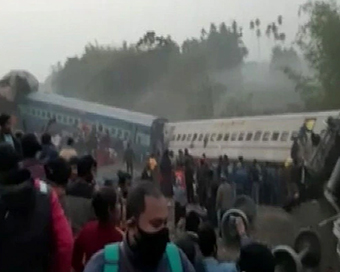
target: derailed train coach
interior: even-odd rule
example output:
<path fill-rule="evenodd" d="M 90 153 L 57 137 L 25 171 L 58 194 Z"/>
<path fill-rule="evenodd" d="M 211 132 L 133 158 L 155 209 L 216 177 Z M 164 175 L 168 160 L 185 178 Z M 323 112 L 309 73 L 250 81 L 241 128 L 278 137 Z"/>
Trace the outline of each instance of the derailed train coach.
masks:
<path fill-rule="evenodd" d="M 147 154 L 158 151 L 161 152 L 164 148 L 164 136 L 163 138 L 164 125 L 168 120 L 151 115 L 103 105 L 74 98 L 66 97 L 56 94 L 39 92 L 39 81 L 29 72 L 21 70 L 12 70 L 0 80 L 0 106 L 2 111 L 10 113 L 15 121 L 15 127 L 26 132 L 31 132 L 40 133 L 47 130 L 52 133 L 59 133 L 63 132 L 71 134 L 82 132 L 95 135 L 108 135 L 113 142 L 118 143 L 124 149 L 124 143 L 128 142 L 132 145 L 138 160 L 143 160 Z"/>
<path fill-rule="evenodd" d="M 331 116 L 338 116 L 340 111 L 330 111 L 326 112 L 319 112 L 249 117 L 191 121 L 168 123 L 165 126 L 165 141 L 170 149 L 176 152 L 181 149 L 189 149 L 192 155 L 196 157 L 201 157 L 203 153 L 209 158 L 216 159 L 220 156 L 226 154 L 232 160 L 236 160 L 241 156 L 248 161 L 256 160 L 265 162 L 280 163 L 285 162 L 291 155 L 291 149 L 294 137 L 298 136 L 302 131 L 305 132 L 307 137 L 313 132 L 317 134 L 322 134 L 326 128 L 326 120 Z"/>
<path fill-rule="evenodd" d="M 93 133 L 96 135 L 108 135 L 113 141 L 121 143 L 123 149 L 123 143 L 131 143 L 139 160 L 143 160 L 148 153 L 153 152 L 155 148 L 162 149 L 163 135 L 159 131 L 163 132 L 163 126 L 166 121 L 155 116 L 103 105 L 91 102 L 84 101 L 55 94 L 48 94 L 40 92 L 37 92 L 27 95 L 26 99 L 21 100 L 19 107 L 20 116 L 24 130 L 28 132 L 38 132 L 43 131 L 53 120 L 50 130 L 55 132 L 64 131 L 71 133 L 76 133 L 80 131 L 84 131 L 89 134 Z"/>

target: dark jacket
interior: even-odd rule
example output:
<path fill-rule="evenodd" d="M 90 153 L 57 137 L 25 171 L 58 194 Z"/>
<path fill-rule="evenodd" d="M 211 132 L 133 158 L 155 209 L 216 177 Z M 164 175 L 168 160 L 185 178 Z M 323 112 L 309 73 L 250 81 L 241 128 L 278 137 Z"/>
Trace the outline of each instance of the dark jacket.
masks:
<path fill-rule="evenodd" d="M 22 151 L 21 144 L 11 133 L 12 140 L 13 138 L 14 148 L 15 150 L 19 156 L 20 158 L 22 155 Z M 4 134 L 0 132 L 0 143 L 5 142 L 5 138 Z"/>
<path fill-rule="evenodd" d="M 135 155 L 133 149 L 130 147 L 129 147 L 125 150 L 124 155 L 124 162 L 130 164 L 132 164 L 133 163 L 135 159 Z"/>
<path fill-rule="evenodd" d="M 198 244 L 198 236 L 196 233 L 192 232 L 185 232 L 178 240 L 177 244 L 183 251 L 187 256 L 190 261 L 193 265 L 195 269 L 196 272 L 206 272 L 206 270 L 203 261 L 203 257 Z"/>
<path fill-rule="evenodd" d="M 48 145 L 42 145 L 42 150 L 40 156 L 40 160 L 45 163 L 46 162 L 50 160 L 52 160 L 58 158 L 58 153 L 54 145 L 50 144 Z"/>
<path fill-rule="evenodd" d="M 77 234 L 85 224 L 92 220 L 95 220 L 95 216 L 92 205 L 91 199 L 93 194 L 93 190 L 94 190 L 93 186 L 89 184 L 84 181 L 80 180 L 73 182 L 67 187 L 66 194 L 67 194 L 64 199 L 64 204 L 65 212 L 71 223 L 73 232 L 75 234 Z"/>
<path fill-rule="evenodd" d="M 67 195 L 78 197 L 82 197 L 84 198 L 91 199 L 94 191 L 94 186 L 81 179 L 79 179 L 69 184 L 66 191 Z"/>
<path fill-rule="evenodd" d="M 13 185 L 0 186 L 0 271 L 13 272 L 21 271 L 24 272 L 44 272 L 48 271 L 69 272 L 71 268 L 71 263 L 73 243 L 73 239 L 70 227 L 59 204 L 56 194 L 45 183 L 38 181 L 33 181 L 28 170 L 14 171 L 8 179 L 17 182 Z"/>

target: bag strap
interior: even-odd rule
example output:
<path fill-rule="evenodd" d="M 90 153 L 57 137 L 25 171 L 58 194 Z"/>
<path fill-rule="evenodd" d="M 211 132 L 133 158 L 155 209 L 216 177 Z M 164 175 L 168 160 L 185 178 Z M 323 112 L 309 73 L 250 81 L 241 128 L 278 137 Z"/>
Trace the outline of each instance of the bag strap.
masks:
<path fill-rule="evenodd" d="M 183 272 L 182 262 L 181 259 L 179 250 L 176 245 L 172 243 L 168 243 L 166 248 L 166 252 L 167 256 L 170 266 L 172 272 Z"/>
<path fill-rule="evenodd" d="M 44 194 L 48 194 L 50 193 L 49 188 L 49 186 L 43 181 L 39 179 L 34 179 L 34 184 L 37 189 L 42 193 Z"/>
<path fill-rule="evenodd" d="M 41 193 L 47 194 L 48 192 L 48 186 L 45 182 L 41 181 L 39 181 L 40 185 L 39 187 L 41 188 L 39 188 Z"/>
<path fill-rule="evenodd" d="M 120 243 L 114 243 L 112 244 L 106 245 L 104 249 L 104 255 L 105 261 L 104 272 L 118 272 L 119 268 L 119 263 L 118 265 L 119 259 L 119 249 Z"/>

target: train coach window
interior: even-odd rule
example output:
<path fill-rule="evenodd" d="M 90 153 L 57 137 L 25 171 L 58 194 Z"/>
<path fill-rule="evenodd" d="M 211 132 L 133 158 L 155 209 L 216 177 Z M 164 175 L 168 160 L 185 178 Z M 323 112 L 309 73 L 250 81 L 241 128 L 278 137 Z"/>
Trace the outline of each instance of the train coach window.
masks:
<path fill-rule="evenodd" d="M 181 137 L 181 134 L 177 134 L 177 140 L 175 141 L 180 141 Z"/>
<path fill-rule="evenodd" d="M 197 133 L 194 133 L 193 136 L 192 141 L 195 141 L 196 140 L 198 136 Z"/>
<path fill-rule="evenodd" d="M 202 141 L 204 137 L 203 134 L 199 134 L 198 141 Z"/>
<path fill-rule="evenodd" d="M 289 132 L 287 131 L 283 131 L 285 132 L 282 132 L 280 139 L 280 141 L 284 142 L 287 141 L 289 134 Z"/>
<path fill-rule="evenodd" d="M 243 141 L 244 140 L 244 136 L 245 134 L 246 133 L 242 132 L 239 134 L 238 141 Z"/>
<path fill-rule="evenodd" d="M 183 134 L 181 140 L 181 141 L 185 141 L 186 137 L 186 134 Z"/>
<path fill-rule="evenodd" d="M 191 141 L 192 135 L 193 134 L 188 134 L 187 137 L 187 141 Z"/>
<path fill-rule="evenodd" d="M 271 139 L 271 141 L 277 141 L 279 138 L 279 134 L 281 133 L 277 132 L 273 132 Z"/>
<path fill-rule="evenodd" d="M 228 141 L 230 136 L 229 132 L 228 134 L 227 132 L 224 136 L 223 141 Z"/>
<path fill-rule="evenodd" d="M 231 137 L 231 141 L 236 141 L 237 137 L 237 133 L 235 132 L 233 133 L 232 133 Z"/>
<path fill-rule="evenodd" d="M 217 137 L 216 141 L 221 141 L 223 137 L 223 133 L 222 135 L 221 133 L 217 135 Z"/>
<path fill-rule="evenodd" d="M 252 137 L 253 137 L 253 133 L 252 132 L 248 132 L 246 136 L 246 141 L 251 141 Z"/>
<path fill-rule="evenodd" d="M 119 129 L 117 129 L 117 138 L 119 138 L 120 139 L 122 135 L 122 131 Z"/>
<path fill-rule="evenodd" d="M 292 140 L 298 136 L 298 131 L 293 131 L 291 135 L 291 141 L 294 141 Z"/>
<path fill-rule="evenodd" d="M 74 124 L 77 128 L 79 125 L 79 120 L 77 119 L 74 120 Z"/>
<path fill-rule="evenodd" d="M 174 133 L 171 138 L 171 141 L 175 141 L 176 139 L 176 135 Z"/>
<path fill-rule="evenodd" d="M 216 137 L 216 133 L 212 133 L 214 134 L 211 134 L 210 139 L 211 142 L 214 142 Z"/>
<path fill-rule="evenodd" d="M 124 133 L 124 139 L 127 140 L 129 139 L 129 133 L 130 132 L 126 131 Z"/>
<path fill-rule="evenodd" d="M 258 131 L 255 133 L 254 140 L 255 141 L 259 141 L 261 139 L 262 131 Z"/>
<path fill-rule="evenodd" d="M 262 139 L 262 141 L 268 141 L 270 137 L 270 132 L 266 131 L 268 132 L 264 132 Z"/>
<path fill-rule="evenodd" d="M 51 119 L 51 113 L 49 112 L 48 111 L 46 115 L 48 119 Z"/>

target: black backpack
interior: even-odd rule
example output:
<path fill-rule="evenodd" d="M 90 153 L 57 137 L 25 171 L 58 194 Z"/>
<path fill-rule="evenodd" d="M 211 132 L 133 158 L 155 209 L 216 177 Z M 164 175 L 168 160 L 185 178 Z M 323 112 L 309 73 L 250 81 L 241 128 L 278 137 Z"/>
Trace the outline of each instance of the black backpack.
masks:
<path fill-rule="evenodd" d="M 48 186 L 43 182 L 39 181 L 39 188 L 34 188 L 32 183 L 32 189 L 28 193 L 31 201 L 27 206 L 31 206 L 25 210 L 25 212 L 17 210 L 7 210 L 5 201 L 0 199 L 0 271 L 13 272 L 43 272 L 48 271 L 50 262 L 50 246 L 52 242 L 51 237 L 52 237 L 50 191 Z"/>

